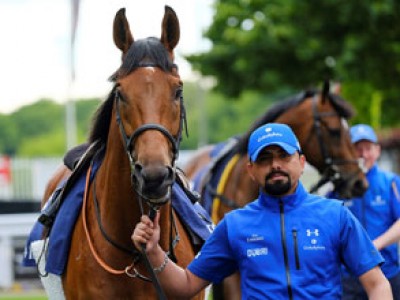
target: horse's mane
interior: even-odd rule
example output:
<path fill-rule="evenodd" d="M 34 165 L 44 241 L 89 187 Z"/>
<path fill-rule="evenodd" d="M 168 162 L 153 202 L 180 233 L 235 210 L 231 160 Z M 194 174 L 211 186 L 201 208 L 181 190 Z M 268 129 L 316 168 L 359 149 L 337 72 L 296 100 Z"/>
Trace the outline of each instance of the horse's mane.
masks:
<path fill-rule="evenodd" d="M 115 83 L 117 79 L 125 77 L 136 69 L 147 65 L 156 66 L 166 72 L 171 71 L 174 65 L 170 58 L 169 53 L 159 39 L 152 37 L 134 41 L 126 54 L 124 54 L 122 63 L 118 70 L 111 75 L 109 80 Z M 93 117 L 91 130 L 89 134 L 89 142 L 92 143 L 99 140 L 101 144 L 105 144 L 107 141 L 112 112 L 115 96 L 115 91 L 117 86 L 116 83 L 105 101 L 98 108 Z"/>
<path fill-rule="evenodd" d="M 243 155 L 247 155 L 247 148 L 248 140 L 251 134 L 255 129 L 264 124 L 273 122 L 282 114 L 293 107 L 298 105 L 308 98 L 315 96 L 319 91 L 315 89 L 311 89 L 299 93 L 283 100 L 273 106 L 263 115 L 255 121 L 247 132 L 240 136 L 237 144 L 235 149 L 238 154 Z M 338 114 L 342 117 L 346 119 L 351 118 L 354 114 L 354 110 L 352 106 L 342 98 L 338 95 L 330 93 L 327 96 L 332 105 Z"/>

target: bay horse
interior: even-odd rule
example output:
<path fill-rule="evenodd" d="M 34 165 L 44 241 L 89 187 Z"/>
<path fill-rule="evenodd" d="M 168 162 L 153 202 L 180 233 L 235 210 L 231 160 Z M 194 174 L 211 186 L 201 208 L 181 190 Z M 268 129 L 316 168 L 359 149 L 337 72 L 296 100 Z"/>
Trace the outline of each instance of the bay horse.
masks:
<path fill-rule="evenodd" d="M 211 153 L 216 149 L 216 145 L 209 145 L 199 149 L 189 160 L 183 168 L 186 175 L 199 183 L 195 188 L 202 196 L 200 200 L 212 199 L 211 203 L 203 203 L 212 216 L 213 221 L 217 224 L 229 210 L 242 207 L 256 198 L 259 192 L 259 188 L 251 179 L 246 171 L 248 138 L 254 129 L 264 124 L 273 122 L 286 124 L 290 126 L 298 138 L 303 152 L 308 162 L 317 169 L 322 179 L 313 187 L 313 192 L 326 182 L 331 181 L 339 195 L 344 198 L 361 195 L 365 192 L 368 184 L 359 164 L 349 136 L 347 120 L 353 116 L 354 111 L 350 104 L 338 95 L 330 92 L 329 81 L 325 81 L 322 91 L 312 90 L 307 90 L 279 103 L 272 107 L 254 123 L 246 133 L 226 143 L 233 145 L 223 147 L 219 154 L 212 157 Z M 223 287 L 213 286 L 214 299 L 240 299 L 239 280 L 236 274 L 224 281 Z M 211 186 L 212 174 L 218 164 L 225 157 L 229 158 L 215 186 Z"/>
<path fill-rule="evenodd" d="M 74 228 L 66 269 L 61 279 L 66 299 L 158 299 L 154 281 L 150 282 L 151 277 L 141 254 L 133 245 L 131 237 L 134 227 L 143 214 L 159 209 L 161 214 L 160 222 L 161 230 L 160 246 L 175 257 L 178 264 L 184 267 L 194 258 L 196 251 L 183 224 L 173 209 L 170 201 L 172 186 L 177 177 L 176 160 L 183 129 L 186 125 L 186 118 L 183 102 L 182 89 L 183 85 L 174 62 L 174 50 L 180 38 L 180 28 L 178 19 L 173 9 L 165 5 L 160 39 L 151 37 L 134 41 L 124 9 L 119 10 L 114 18 L 113 31 L 114 44 L 122 51 L 122 64 L 110 79 L 115 83 L 107 99 L 98 109 L 94 117 L 88 143 L 102 150 L 103 157 L 93 181 L 87 184 L 82 209 Z M 63 165 L 49 184 L 44 199 L 56 188 L 53 183 L 69 176 L 70 171 Z M 205 299 L 203 291 L 193 299 Z"/>

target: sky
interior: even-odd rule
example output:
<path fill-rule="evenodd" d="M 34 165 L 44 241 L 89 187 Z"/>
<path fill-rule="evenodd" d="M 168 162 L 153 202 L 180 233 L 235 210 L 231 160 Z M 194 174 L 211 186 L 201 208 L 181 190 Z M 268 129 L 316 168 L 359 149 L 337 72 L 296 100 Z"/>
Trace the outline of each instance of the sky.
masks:
<path fill-rule="evenodd" d="M 70 80 L 70 68 L 71 0 L 0 0 L 0 35 L 1 39 L 0 56 L 0 81 L 2 88 L 0 96 L 0 113 L 10 113 L 27 104 L 35 102 L 42 98 L 50 98 L 62 104 L 71 99 L 96 97 L 105 98 L 112 86 L 107 79 L 119 66 L 121 56 L 112 39 L 112 25 L 116 13 L 121 7 L 126 7 L 126 14 L 134 39 L 152 36 L 160 37 L 162 18 L 164 14 L 164 5 L 169 5 L 174 9 L 180 22 L 181 34 L 180 41 L 175 50 L 176 59 L 183 80 L 193 78 L 194 74 L 182 55 L 205 51 L 210 48 L 210 43 L 201 35 L 211 22 L 212 16 L 212 0 L 80 0 L 79 14 L 74 53 L 75 61 L 75 81 Z"/>

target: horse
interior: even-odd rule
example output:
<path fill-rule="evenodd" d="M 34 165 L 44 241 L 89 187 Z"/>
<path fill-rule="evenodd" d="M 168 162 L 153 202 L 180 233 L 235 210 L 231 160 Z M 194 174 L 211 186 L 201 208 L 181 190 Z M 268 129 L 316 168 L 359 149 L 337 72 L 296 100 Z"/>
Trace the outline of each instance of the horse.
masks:
<path fill-rule="evenodd" d="M 256 128 L 269 122 L 283 123 L 290 126 L 298 138 L 303 152 L 308 162 L 318 170 L 321 178 L 312 190 L 314 192 L 326 182 L 331 181 L 340 197 L 347 198 L 363 194 L 367 188 L 368 184 L 359 164 L 349 136 L 347 120 L 353 116 L 354 110 L 350 104 L 338 95 L 330 91 L 330 83 L 326 80 L 321 91 L 314 89 L 309 89 L 276 104 L 254 122 L 247 132 L 224 143 L 217 154 L 211 154 L 217 147 L 213 145 L 207 145 L 196 151 L 183 168 L 186 175 L 193 180 L 195 189 L 202 195 L 201 200 L 211 199 L 211 203 L 203 203 L 211 215 L 214 223 L 218 223 L 226 213 L 233 209 L 242 207 L 257 197 L 260 189 L 251 179 L 246 170 L 247 158 L 247 145 L 250 134 Z M 219 286 L 213 287 L 214 299 L 240 299 L 238 276 L 234 275 L 224 281 L 222 292 Z M 223 165 L 223 171 L 219 171 L 220 177 L 215 180 L 214 186 L 212 186 L 212 175 L 216 172 L 218 165 Z"/>
<path fill-rule="evenodd" d="M 143 214 L 151 213 L 159 209 L 161 231 L 160 246 L 182 267 L 187 266 L 194 257 L 198 250 L 193 244 L 185 227 L 170 202 L 173 183 L 177 181 L 179 174 L 176 164 L 180 141 L 186 125 L 186 119 L 182 91 L 183 85 L 174 61 L 174 50 L 180 39 L 180 27 L 178 18 L 172 8 L 166 5 L 162 23 L 161 38 L 150 37 L 134 40 L 123 8 L 116 13 L 113 26 L 113 37 L 116 47 L 122 51 L 122 64 L 110 78 L 114 85 L 107 98 L 96 111 L 89 136 L 88 143 L 102 159 L 93 180 L 87 180 L 82 209 L 74 228 L 65 272 L 62 276 L 62 284 L 66 299 L 151 299 L 164 298 L 163 292 L 157 284 L 157 279 L 148 267 L 145 254 L 134 247 L 131 237 L 134 227 Z M 44 198 L 48 197 L 62 179 L 73 175 L 64 164 L 58 170 L 48 185 Z M 204 299 L 205 292 L 202 292 L 192 299 Z"/>

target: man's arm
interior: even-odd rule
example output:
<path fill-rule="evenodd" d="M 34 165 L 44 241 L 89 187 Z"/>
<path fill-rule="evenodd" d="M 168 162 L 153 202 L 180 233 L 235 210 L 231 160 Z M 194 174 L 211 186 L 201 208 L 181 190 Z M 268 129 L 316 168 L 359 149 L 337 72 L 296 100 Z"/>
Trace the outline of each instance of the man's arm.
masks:
<path fill-rule="evenodd" d="M 400 241 L 400 219 L 398 219 L 390 228 L 381 235 L 374 240 L 373 242 L 375 246 L 378 250 L 380 250 L 392 244 L 396 243 Z"/>
<path fill-rule="evenodd" d="M 188 298 L 194 296 L 209 284 L 209 282 L 195 275 L 188 270 L 180 267 L 170 260 L 165 261 L 165 253 L 158 244 L 160 235 L 159 217 L 160 216 L 158 212 L 153 222 L 145 215 L 141 217 L 141 222 L 137 224 L 131 238 L 137 249 L 141 249 L 141 244 L 146 244 L 146 252 L 151 263 L 154 268 L 165 267 L 157 275 L 161 285 L 167 294 L 176 298 Z"/>
<path fill-rule="evenodd" d="M 384 275 L 379 267 L 377 266 L 365 273 L 360 276 L 359 279 L 368 296 L 368 300 L 393 300 L 391 288 L 389 282 Z"/>

